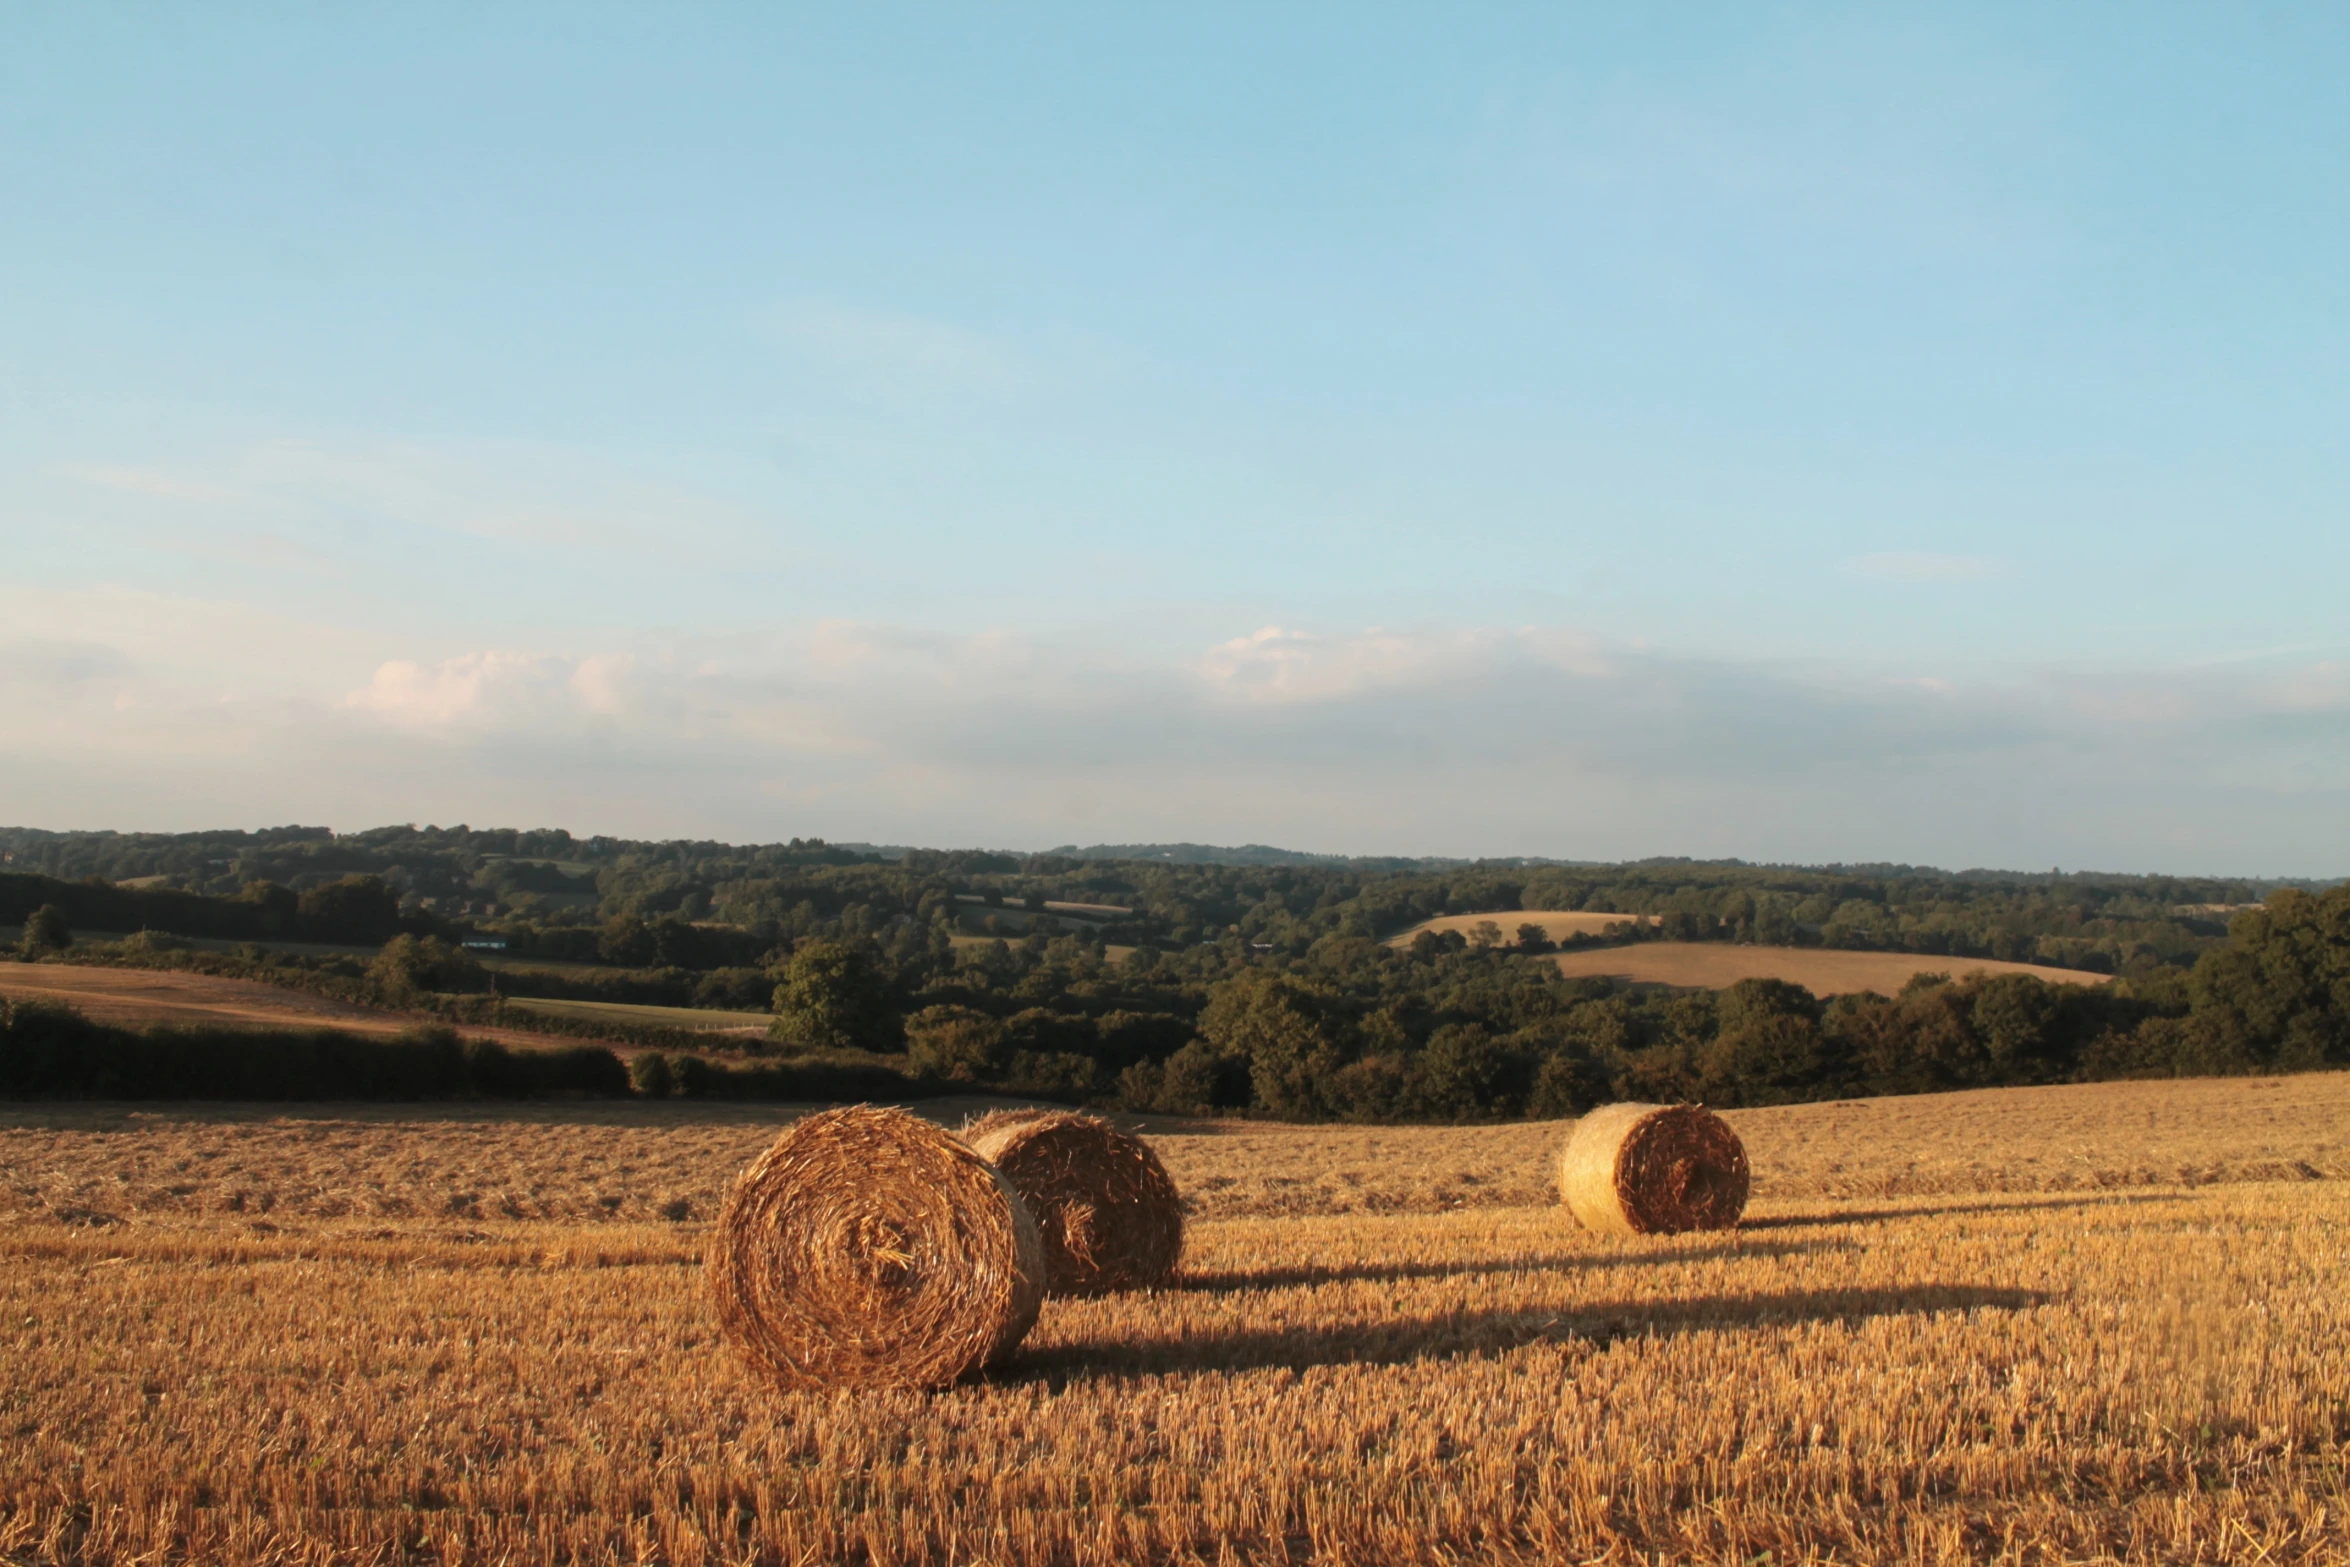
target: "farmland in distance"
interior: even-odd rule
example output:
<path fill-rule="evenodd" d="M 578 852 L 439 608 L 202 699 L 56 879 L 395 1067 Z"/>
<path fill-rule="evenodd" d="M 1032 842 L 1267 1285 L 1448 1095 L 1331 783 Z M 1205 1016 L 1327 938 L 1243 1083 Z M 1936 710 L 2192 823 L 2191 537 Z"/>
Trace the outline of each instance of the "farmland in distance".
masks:
<path fill-rule="evenodd" d="M 70 1006 L 95 1022 L 131 1027 L 155 1026 L 254 1029 L 331 1029 L 385 1038 L 411 1031 L 428 1021 L 411 1014 L 360 1005 L 264 982 L 175 970 L 0 962 L 0 997 Z M 521 1048 L 563 1048 L 577 1041 L 516 1027 L 467 1025 L 466 1034 Z"/>
<path fill-rule="evenodd" d="M 2349 1429 L 2350 1075 L 1995 1091 L 1735 1112 L 1759 1174 L 1748 1225 L 1730 1234 L 1615 1240 L 1580 1233 L 1548 1199 L 1545 1164 L 1564 1127 L 1350 1128 L 1158 1121 L 1147 1126 L 1196 1208 L 1186 1274 L 1172 1290 L 1052 1306 L 1015 1361 L 993 1380 L 937 1395 L 776 1395 L 747 1380 L 713 1337 L 698 1262 L 715 1193 L 790 1114 L 776 1107 L 665 1105 L 306 1109 L 11 1106 L 0 1112 L 0 1559 L 1069 1562 L 1314 1561 L 2205 1561 L 2340 1562 L 2350 1551 L 2342 1458 Z"/>
<path fill-rule="evenodd" d="M 1561 972 L 1571 978 L 1602 977 L 1633 985 L 1719 989 L 1749 978 L 1777 979 L 1802 986 L 1820 997 L 1865 990 L 1893 996 L 1918 974 L 1943 974 L 1955 979 L 1974 972 L 1989 975 L 2025 974 L 2052 984 L 2094 985 L 2108 983 L 2107 975 L 2046 965 L 1940 955 L 1699 942 L 1645 942 L 1630 945 L 1560 953 L 1555 960 Z"/>
<path fill-rule="evenodd" d="M 1514 942 L 1522 924 L 1540 925 L 1547 940 L 1557 943 L 1578 935 L 1599 937 L 1609 926 L 1625 926 L 1654 921 L 1656 916 L 1582 911 L 1532 910 L 1443 916 L 1417 923 L 1387 939 L 1387 946 L 1407 946 L 1423 932 L 1456 933 L 1473 940 L 1479 925 L 1491 924 L 1499 931 L 1502 942 Z"/>
<path fill-rule="evenodd" d="M 1896 995 L 1916 975 L 2025 974 L 2053 984 L 2103 984 L 2110 976 L 2049 965 L 1941 955 L 1738 943 L 1669 941 L 1583 948 L 1559 953 L 1553 961 L 1570 978 L 1601 977 L 1636 986 L 1720 989 L 1750 978 L 1777 979 L 1797 984 L 1822 997 L 1864 990 Z M 1456 934 L 1475 942 L 1481 929 L 1504 945 L 1517 943 L 1522 925 L 1540 926 L 1547 941 L 1562 945 L 1576 937 L 1599 937 L 1610 928 L 1655 921 L 1656 916 L 1586 911 L 1534 910 L 1444 916 L 1417 923 L 1387 939 L 1388 947 L 1406 947 L 1424 933 Z"/>

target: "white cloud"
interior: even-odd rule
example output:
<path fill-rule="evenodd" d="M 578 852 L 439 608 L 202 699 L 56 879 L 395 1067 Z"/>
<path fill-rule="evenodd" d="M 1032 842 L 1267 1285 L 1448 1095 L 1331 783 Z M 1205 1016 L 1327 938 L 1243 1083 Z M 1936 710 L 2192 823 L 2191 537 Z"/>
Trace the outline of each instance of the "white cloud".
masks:
<path fill-rule="evenodd" d="M 1245 702 L 1274 704 L 1324 702 L 1382 691 L 1456 686 L 1465 681 L 1480 683 L 1510 669 L 1598 679 L 1614 672 L 1592 639 L 1554 631 L 1480 629 L 1401 632 L 1374 629 L 1337 638 L 1269 627 L 1212 647 L 1194 666 L 1207 689 L 1216 695 Z"/>
<path fill-rule="evenodd" d="M 2273 676 L 2267 686 L 2267 706 L 2270 711 L 2287 712 L 2336 713 L 2350 711 L 2350 664 L 2338 661 L 2319 661 L 2282 671 Z"/>
<path fill-rule="evenodd" d="M 963 637 L 859 623 L 573 648 L 411 649 L 216 607 L 114 596 L 32 626 L 0 681 L 9 684 L 12 722 L 0 731 L 1 816 L 34 823 L 185 827 L 203 821 L 493 819 L 637 833 L 1039 845 L 1075 839 L 1257 840 L 1360 852 L 1542 853 L 1602 857 L 1651 853 L 2321 872 L 2350 863 L 2350 668 L 2317 660 L 2162 670 L 2047 668 L 2004 675 L 1755 666 L 1676 657 L 1549 628 L 1261 629 L 1174 659 L 1140 659 L 1107 642 L 1036 642 L 1001 633 Z"/>
<path fill-rule="evenodd" d="M 410 660 L 390 660 L 377 667 L 368 685 L 345 698 L 345 705 L 414 730 L 535 731 L 568 723 L 587 713 L 609 715 L 619 710 L 618 683 L 612 675 L 627 666 L 626 658 L 574 660 L 545 655 L 493 650 L 462 655 L 427 665 Z"/>
<path fill-rule="evenodd" d="M 369 666 L 370 635 L 336 620 L 215 599 L 113 586 L 47 590 L 0 586 L 0 622 L 40 648 L 76 648 L 75 667 L 91 681 L 110 681 L 137 692 L 142 706 L 177 706 L 330 697 L 354 672 Z"/>

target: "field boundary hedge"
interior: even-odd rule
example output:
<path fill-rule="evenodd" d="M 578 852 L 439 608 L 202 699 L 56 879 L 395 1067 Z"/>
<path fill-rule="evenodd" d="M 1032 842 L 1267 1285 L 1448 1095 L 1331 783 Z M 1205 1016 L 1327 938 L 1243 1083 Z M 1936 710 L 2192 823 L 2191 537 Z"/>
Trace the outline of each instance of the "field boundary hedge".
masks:
<path fill-rule="evenodd" d="M 305 1101 L 403 1101 L 666 1097 L 768 1102 L 907 1101 L 968 1089 L 874 1063 L 815 1060 L 755 1062 L 731 1066 L 694 1054 L 646 1054 L 659 1068 L 634 1072 L 613 1049 L 592 1045 L 542 1050 L 509 1048 L 493 1040 L 465 1038 L 447 1025 L 428 1025 L 385 1039 L 333 1029 L 291 1030 L 164 1026 L 129 1028 L 95 1022 L 68 1005 L 0 998 L 0 1100 Z"/>
<path fill-rule="evenodd" d="M 385 1039 L 325 1028 L 301 1031 L 191 1027 L 126 1028 L 94 1022 L 68 1006 L 0 999 L 0 1096 L 13 1099 L 282 1100 L 526 1099 L 544 1097 L 627 1097 L 631 1092 L 626 1066 L 613 1051 L 587 1046 L 545 1051 L 512 1050 L 491 1040 L 466 1040 L 447 1027 L 425 1027 Z"/>

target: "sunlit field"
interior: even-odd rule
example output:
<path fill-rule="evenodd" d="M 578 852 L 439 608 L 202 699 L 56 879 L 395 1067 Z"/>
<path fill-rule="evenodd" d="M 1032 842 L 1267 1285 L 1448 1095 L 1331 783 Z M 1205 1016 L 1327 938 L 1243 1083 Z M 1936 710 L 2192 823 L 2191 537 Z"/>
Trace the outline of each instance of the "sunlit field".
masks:
<path fill-rule="evenodd" d="M 1419 922 L 1387 938 L 1388 946 L 1408 946 L 1423 933 L 1447 934 L 1456 933 L 1469 940 L 1476 940 L 1480 926 L 1493 925 L 1500 942 L 1515 943 L 1524 924 L 1539 926 L 1547 940 L 1560 943 L 1578 935 L 1599 936 L 1610 927 L 1652 923 L 1655 917 L 1650 915 L 1583 911 L 1534 910 L 1526 911 L 1442 916 Z"/>
<path fill-rule="evenodd" d="M 789 1115 L 771 1106 L 7 1108 L 0 1126 L 0 1551 L 8 1561 L 1417 1562 L 2338 1562 L 2349 1557 L 2350 1075 L 1995 1091 L 1733 1113 L 1758 1170 L 1758 1199 L 1738 1232 L 1622 1241 L 1583 1235 L 1547 1199 L 1543 1164 L 1563 1125 L 1366 1129 L 1159 1122 L 1148 1129 L 1198 1210 L 1180 1284 L 1148 1295 L 1053 1304 L 1012 1365 L 944 1394 L 778 1395 L 748 1380 L 715 1338 L 697 1262 L 724 1181 Z"/>
<path fill-rule="evenodd" d="M 2027 975 L 2051 984 L 2097 985 L 2109 982 L 2107 975 L 2046 965 L 1940 955 L 1697 942 L 1657 942 L 1563 953 L 1554 960 L 1562 973 L 1572 978 L 1603 977 L 1627 984 L 1717 989 L 1751 978 L 1777 979 L 1802 986 L 1820 997 L 1867 990 L 1894 996 L 1918 975 Z"/>

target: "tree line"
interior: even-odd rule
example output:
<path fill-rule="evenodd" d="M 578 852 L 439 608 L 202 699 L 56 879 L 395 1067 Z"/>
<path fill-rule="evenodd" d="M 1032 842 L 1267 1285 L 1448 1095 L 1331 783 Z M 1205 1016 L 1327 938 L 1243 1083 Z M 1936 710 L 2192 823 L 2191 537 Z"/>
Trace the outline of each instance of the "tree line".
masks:
<path fill-rule="evenodd" d="M 1250 945 L 1119 953 L 1078 934 L 956 945 L 939 926 L 925 942 L 804 939 L 742 982 L 765 990 L 776 1062 L 876 1068 L 878 1085 L 955 1084 L 1174 1113 L 1243 1112 L 1294 1119 L 1461 1120 L 1568 1115 L 1608 1098 L 1693 1099 L 1724 1106 L 2126 1076 L 2308 1070 L 2350 1065 L 2350 886 L 2316 897 L 2291 889 L 2238 916 L 2228 938 L 2183 972 L 2104 986 L 2052 985 L 2028 975 L 1921 977 L 1892 997 L 1863 993 L 1824 1000 L 1787 982 L 1750 979 L 1720 992 L 1639 990 L 1561 975 L 1554 966 L 1509 948 L 1433 938 L 1399 947 L 1333 933 L 1297 961 L 1272 959 Z M 260 977 L 349 985 L 352 998 L 439 1008 L 441 1016 L 482 1023 L 491 973 L 466 951 L 434 937 L 399 936 L 373 958 L 263 963 Z M 225 972 L 248 958 L 161 951 L 121 961 L 187 961 Z"/>
<path fill-rule="evenodd" d="M 504 998 L 563 996 L 767 1012 L 769 1062 L 865 1063 L 913 1082 L 982 1086 L 1139 1109 L 1368 1120 L 1448 1120 L 1566 1114 L 1604 1098 L 1690 1098 L 1723 1105 L 2154 1073 L 2298 1070 L 2350 1063 L 2350 890 L 2178 878 L 1930 872 L 1912 867 L 1784 868 L 1661 862 L 1632 866 L 1480 865 L 1386 870 L 1349 865 L 1195 864 L 960 853 L 875 854 L 807 841 L 756 848 L 514 838 L 502 842 L 572 855 L 540 869 L 595 888 L 595 904 L 536 917 L 448 918 L 374 871 L 348 871 L 303 887 L 250 882 L 223 896 L 0 875 L 0 919 L 13 912 L 36 947 L 71 929 L 142 914 L 144 950 L 94 960 L 186 963 L 366 996 L 462 1023 L 488 1021 Z M 1864 945 L 1936 956 L 2065 957 L 2119 976 L 2106 986 L 2049 985 L 2028 976 L 1918 982 L 1895 996 L 1815 997 L 1790 984 L 1755 980 L 1719 993 L 1642 991 L 1560 975 L 1519 913 L 1560 907 L 1654 917 L 1617 937 Z M 1387 939 L 1441 913 L 1489 915 L 1490 938 Z M 249 945 L 238 952 L 167 954 L 166 921 Z M 267 945 L 332 932 L 379 951 L 306 957 Z M 425 835 L 390 829 L 371 852 L 406 852 Z M 504 942 L 491 967 L 461 945 L 467 938 Z M 650 1029 L 638 1042 L 671 1047 L 681 1040 Z"/>
<path fill-rule="evenodd" d="M 476 828 L 394 826 L 343 835 L 308 827 L 193 834 L 50 833 L 0 828 L 0 871 L 83 885 L 89 893 L 0 891 L 0 923 L 55 901 L 83 928 L 291 940 L 282 917 L 199 907 L 180 895 L 234 903 L 258 885 L 304 895 L 325 885 L 372 877 L 391 898 L 402 930 L 496 937 L 546 959 L 699 969 L 749 961 L 806 936 L 858 939 L 900 919 L 929 924 L 939 898 L 1037 898 L 1131 909 L 1088 921 L 1107 943 L 1181 947 L 1237 934 L 1295 957 L 1332 930 L 1384 938 L 1436 915 L 1492 913 L 1507 932 L 1515 912 L 1554 909 L 1654 915 L 1660 937 L 1836 947 L 2037 962 L 2117 974 L 2187 964 L 2224 936 L 2229 914 L 2288 886 L 2321 892 L 2328 882 L 1944 870 L 1904 865 L 1758 866 L 1735 861 L 1651 860 L 1611 866 L 1518 862 L 1352 861 L 1176 846 L 1105 859 L 1099 849 L 1027 857 L 986 851 L 876 850 L 808 839 L 761 845 L 581 838 L 559 829 Z M 613 951 L 613 921 L 634 921 L 634 946 Z M 111 887 L 116 901 L 74 903 Z"/>

